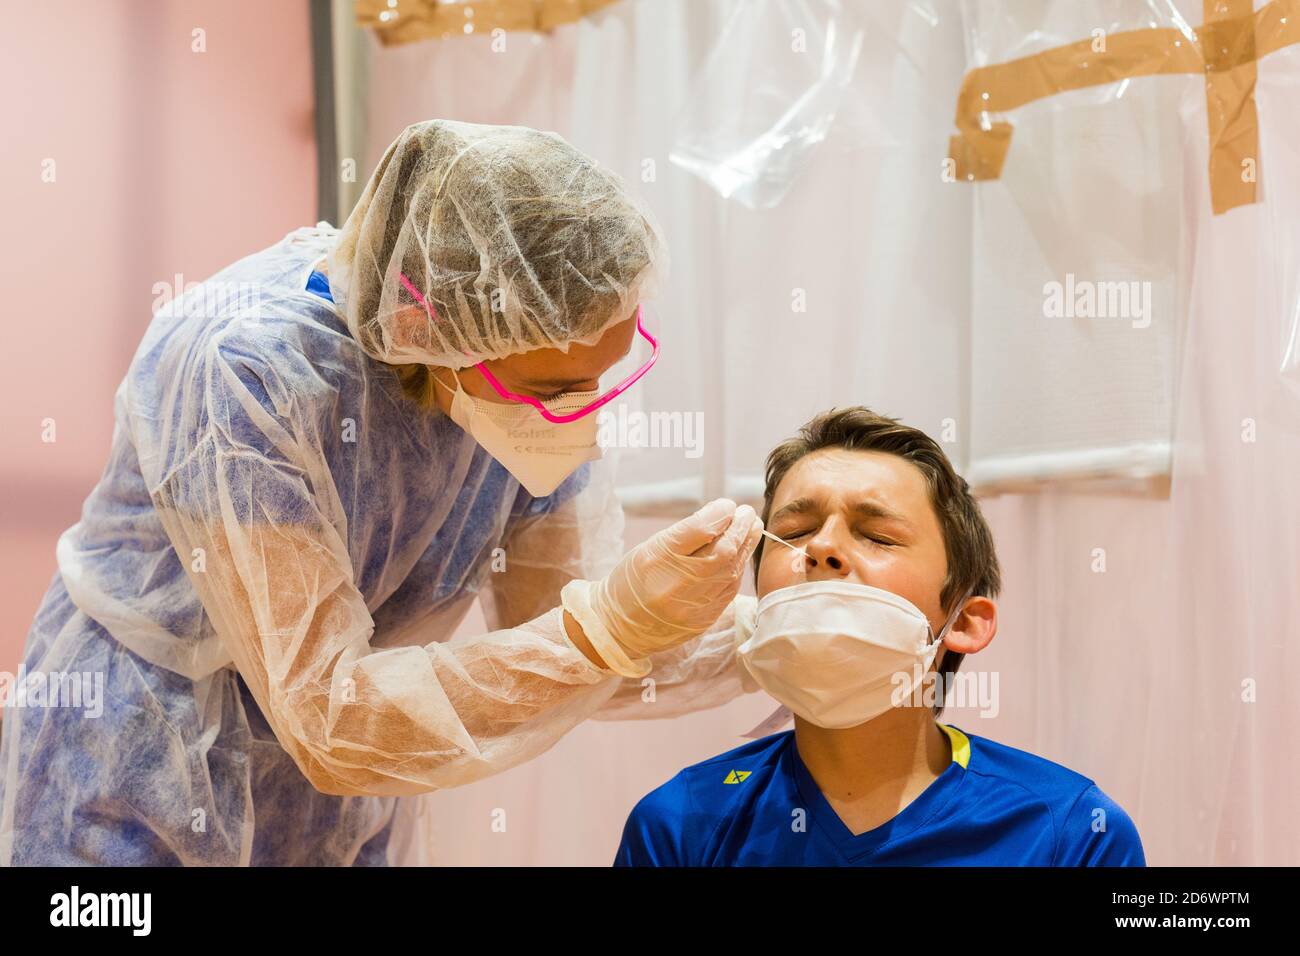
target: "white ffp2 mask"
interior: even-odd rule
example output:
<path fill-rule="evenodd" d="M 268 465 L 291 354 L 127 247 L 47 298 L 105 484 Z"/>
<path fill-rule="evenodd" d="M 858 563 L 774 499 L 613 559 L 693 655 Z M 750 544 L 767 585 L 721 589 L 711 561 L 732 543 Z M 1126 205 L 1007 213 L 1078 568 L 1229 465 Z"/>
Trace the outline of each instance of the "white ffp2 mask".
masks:
<path fill-rule="evenodd" d="M 472 397 L 462 387 L 458 377 L 453 373 L 457 388 L 453 395 L 450 410 L 451 419 L 470 435 L 534 497 L 548 496 L 571 474 L 584 463 L 603 456 L 597 441 L 598 423 L 595 412 L 573 422 L 555 423 L 544 419 L 534 407 L 521 403 L 498 403 Z M 542 401 L 549 411 L 558 415 L 574 412 L 600 396 L 598 391 L 564 393 L 560 398 Z M 445 389 L 452 391 L 433 374 L 434 381 Z"/>
<path fill-rule="evenodd" d="M 802 583 L 769 592 L 759 601 L 754 632 L 736 651 L 744 667 L 763 689 L 791 711 L 819 727 L 839 729 L 860 725 L 893 708 L 895 700 L 906 700 L 932 664 L 943 639 L 966 600 L 959 601 L 936 639 L 926 617 L 914 604 L 892 592 L 852 582 L 823 580 Z"/>

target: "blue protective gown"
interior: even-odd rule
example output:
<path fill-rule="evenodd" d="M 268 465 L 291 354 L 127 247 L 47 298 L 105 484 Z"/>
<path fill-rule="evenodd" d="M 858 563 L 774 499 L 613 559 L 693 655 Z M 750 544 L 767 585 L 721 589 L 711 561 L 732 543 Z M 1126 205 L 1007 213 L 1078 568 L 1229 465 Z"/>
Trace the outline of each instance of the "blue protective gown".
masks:
<path fill-rule="evenodd" d="M 596 489 L 589 462 L 546 498 L 533 498 L 456 424 L 405 399 L 393 369 L 363 353 L 331 306 L 326 279 L 313 271 L 337 232 L 304 228 L 227 268 L 156 313 L 116 395 L 113 447 L 105 472 L 58 546 L 58 567 L 27 636 L 24 675 L 77 674 L 101 683 L 102 710 L 44 704 L 6 708 L 0 755 L 0 864 L 383 864 L 398 798 L 478 779 L 538 755 L 589 715 L 660 717 L 720 703 L 741 691 L 725 626 L 665 656 L 660 665 L 667 704 L 636 714 L 639 686 L 589 662 L 564 637 L 557 590 L 568 577 L 602 574 L 619 557 L 620 535 L 577 549 L 555 527 L 580 534 L 592 521 L 546 526 Z M 507 541 L 526 572 L 557 571 L 532 597 L 528 618 L 504 621 L 491 599 L 490 564 Z M 446 641 L 478 594 L 494 632 L 467 640 Z"/>

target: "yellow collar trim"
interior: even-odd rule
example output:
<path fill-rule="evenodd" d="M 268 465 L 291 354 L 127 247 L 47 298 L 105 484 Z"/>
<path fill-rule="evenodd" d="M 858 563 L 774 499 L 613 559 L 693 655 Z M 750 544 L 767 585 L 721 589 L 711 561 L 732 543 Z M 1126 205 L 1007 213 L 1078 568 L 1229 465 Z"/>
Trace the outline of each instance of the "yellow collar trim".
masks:
<path fill-rule="evenodd" d="M 965 769 L 968 765 L 970 754 L 970 741 L 960 730 L 948 725 L 940 724 L 939 726 L 949 734 L 951 744 L 953 760 Z"/>

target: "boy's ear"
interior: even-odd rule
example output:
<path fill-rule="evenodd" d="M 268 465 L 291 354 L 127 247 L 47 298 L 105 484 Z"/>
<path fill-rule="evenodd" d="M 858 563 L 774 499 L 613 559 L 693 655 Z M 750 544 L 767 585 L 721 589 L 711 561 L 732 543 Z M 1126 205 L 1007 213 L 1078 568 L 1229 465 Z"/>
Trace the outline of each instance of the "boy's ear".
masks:
<path fill-rule="evenodd" d="M 946 651 L 963 654 L 977 653 L 991 642 L 997 631 L 997 605 L 992 599 L 977 595 L 967 599 L 962 611 L 957 616 L 945 639 Z"/>

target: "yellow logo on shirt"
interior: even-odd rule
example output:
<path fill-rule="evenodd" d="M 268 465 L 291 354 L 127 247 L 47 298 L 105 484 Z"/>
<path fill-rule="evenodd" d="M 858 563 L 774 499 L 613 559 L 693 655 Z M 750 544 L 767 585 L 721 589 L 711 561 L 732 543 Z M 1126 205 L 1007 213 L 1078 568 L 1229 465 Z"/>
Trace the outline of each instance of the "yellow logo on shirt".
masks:
<path fill-rule="evenodd" d="M 751 775 L 751 771 L 742 771 L 732 770 L 724 780 L 724 784 L 738 784 L 742 782 Z"/>

